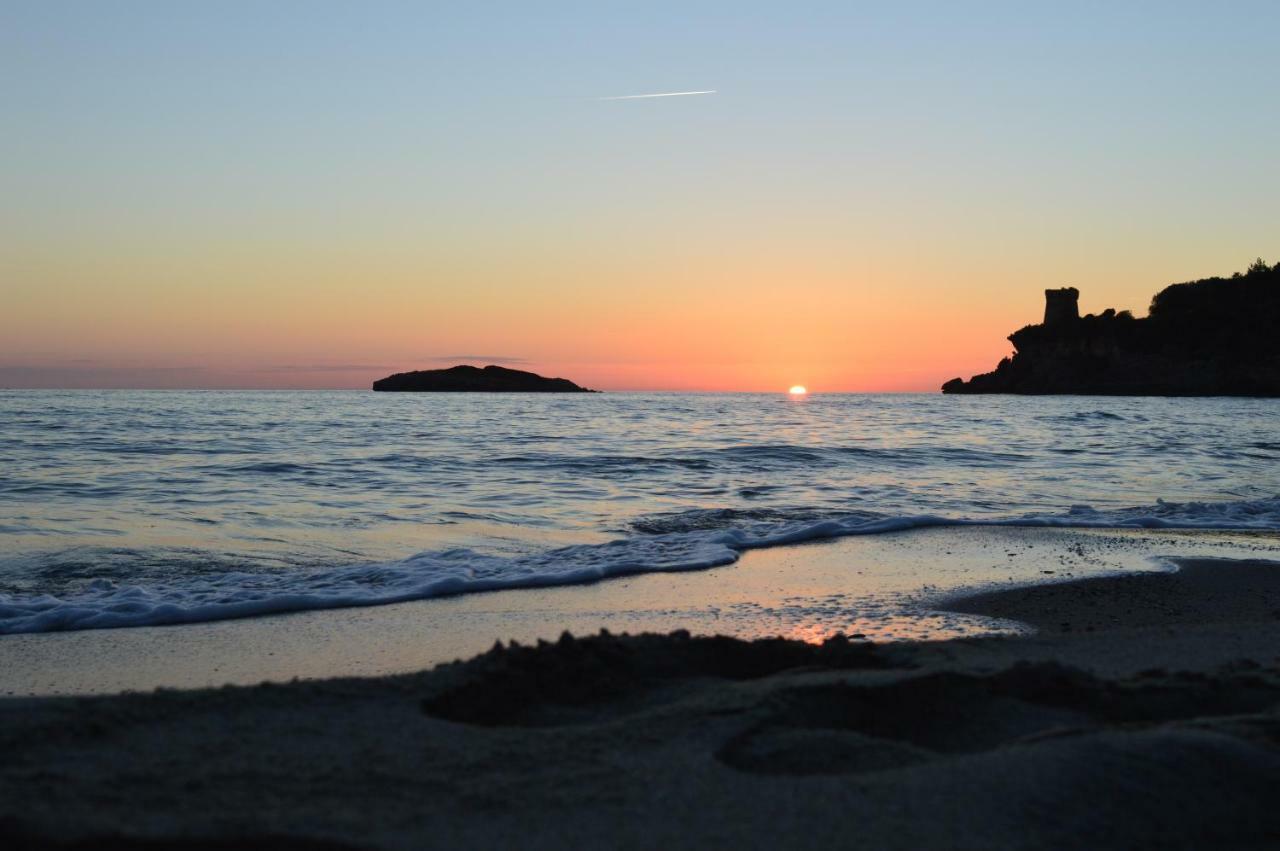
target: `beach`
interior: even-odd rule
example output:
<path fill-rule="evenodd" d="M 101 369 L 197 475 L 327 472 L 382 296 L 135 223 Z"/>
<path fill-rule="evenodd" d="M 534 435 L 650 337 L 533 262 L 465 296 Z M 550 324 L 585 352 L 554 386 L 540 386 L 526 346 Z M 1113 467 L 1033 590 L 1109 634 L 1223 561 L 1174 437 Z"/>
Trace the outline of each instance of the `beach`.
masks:
<path fill-rule="evenodd" d="M 982 546 L 970 542 L 972 581 L 937 596 L 939 622 L 971 625 L 939 640 L 712 639 L 700 628 L 658 636 L 632 614 L 612 623 L 630 628 L 500 646 L 472 659 L 414 673 L 83 698 L 11 698 L 0 701 L 7 762 L 0 771 L 0 816 L 9 834 L 32 847 L 116 847 L 144 840 L 159 848 L 199 839 L 205 847 L 260 846 L 381 848 L 603 845 L 614 847 L 796 847 L 861 844 L 877 847 L 1262 847 L 1280 839 L 1280 714 L 1280 567 L 1275 536 L 1157 536 L 1164 564 L 1130 558 L 1153 555 L 1151 536 L 1100 535 L 1089 550 L 1078 533 L 990 529 L 972 536 L 986 544 L 986 562 L 1034 545 L 1037 566 L 1111 552 L 1111 569 L 1045 574 L 1039 583 L 999 581 L 976 571 Z M 815 581 L 829 564 L 857 565 L 859 538 L 832 544 L 756 551 L 732 569 L 749 578 L 806 562 L 818 565 L 795 581 Z M 305 615 L 235 622 L 250 630 Z M 546 594 L 610 593 L 605 583 Z M 58 636 L 9 636 L 4 644 Z M 145 631 L 96 632 L 99 638 Z"/>

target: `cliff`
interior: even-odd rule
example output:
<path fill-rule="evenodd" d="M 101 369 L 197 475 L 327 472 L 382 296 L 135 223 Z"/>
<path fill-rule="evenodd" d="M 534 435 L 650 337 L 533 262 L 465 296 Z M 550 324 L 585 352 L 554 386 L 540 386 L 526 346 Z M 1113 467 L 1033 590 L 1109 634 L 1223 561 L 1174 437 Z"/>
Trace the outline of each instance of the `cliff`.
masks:
<path fill-rule="evenodd" d="M 1112 310 L 1080 317 L 1076 305 L 1078 293 L 1074 288 L 1046 291 L 1045 323 L 1026 326 L 1009 336 L 1016 353 L 1002 360 L 994 371 L 963 380 L 957 377 L 942 386 L 943 393 L 1094 394 L 1099 395 L 1211 395 L 1280 396 L 1280 263 L 1270 268 L 1259 259 L 1246 273 L 1170 285 L 1155 296 L 1145 319 Z"/>
<path fill-rule="evenodd" d="M 445 369 L 415 371 L 395 374 L 375 381 L 372 387 L 373 391 L 404 392 L 543 392 L 576 393 L 596 392 L 579 386 L 565 378 L 547 378 L 534 373 L 491 365 L 481 368 L 468 365 L 459 365 Z"/>

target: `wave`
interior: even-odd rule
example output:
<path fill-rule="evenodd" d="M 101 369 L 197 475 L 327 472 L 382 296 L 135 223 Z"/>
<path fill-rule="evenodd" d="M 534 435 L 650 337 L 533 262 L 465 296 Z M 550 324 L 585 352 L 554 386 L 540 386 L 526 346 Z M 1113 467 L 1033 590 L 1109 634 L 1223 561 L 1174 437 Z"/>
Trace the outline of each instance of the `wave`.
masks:
<path fill-rule="evenodd" d="M 291 462 L 275 461 L 259 461 L 236 464 L 209 466 L 198 468 L 205 472 L 217 475 L 236 476 L 248 474 L 277 475 L 305 475 L 312 472 L 307 466 Z"/>
<path fill-rule="evenodd" d="M 565 455 L 550 453 L 531 453 L 527 454 L 503 456 L 492 459 L 492 463 L 501 466 L 524 468 L 607 478 L 621 473 L 659 471 L 672 468 L 702 471 L 712 468 L 711 462 L 705 459 L 673 456 L 593 455 Z"/>
<path fill-rule="evenodd" d="M 1096 421 L 1125 421 L 1126 417 L 1112 412 L 1100 410 L 1092 411 L 1078 411 L 1067 414 L 1041 415 L 1034 418 L 1040 421 L 1069 424 Z"/>
<path fill-rule="evenodd" d="M 1249 530 L 1280 530 L 1280 498 L 1212 503 L 1159 503 L 1110 511 L 1077 505 L 1067 511 L 991 519 L 954 518 L 935 515 L 887 515 L 866 511 L 821 515 L 806 510 L 692 510 L 651 517 L 633 524 L 635 535 L 603 544 L 570 546 L 524 556 L 495 556 L 464 549 L 424 552 L 399 561 L 307 570 L 205 572 L 143 586 L 98 578 L 74 593 L 61 596 L 0 594 L 0 634 L 193 623 L 297 611 L 376 605 L 496 590 L 582 584 L 637 573 L 700 570 L 733 563 L 745 550 L 847 536 L 876 534 L 928 527 L 963 526 Z"/>

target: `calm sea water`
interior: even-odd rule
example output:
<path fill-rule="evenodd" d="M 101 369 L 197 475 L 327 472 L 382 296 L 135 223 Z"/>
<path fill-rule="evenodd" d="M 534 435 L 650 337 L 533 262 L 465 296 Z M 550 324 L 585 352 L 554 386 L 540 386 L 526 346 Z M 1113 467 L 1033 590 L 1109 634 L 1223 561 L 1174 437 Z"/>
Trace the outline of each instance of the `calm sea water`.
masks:
<path fill-rule="evenodd" d="M 976 521 L 1028 525 L 1280 529 L 1280 400 L 886 395 L 653 394 L 525 395 L 268 392 L 0 391 L 0 633 L 183 622 L 333 606 L 370 604 L 498 588 L 566 584 L 643 571 L 705 568 L 732 562 L 743 549 L 784 542 Z"/>

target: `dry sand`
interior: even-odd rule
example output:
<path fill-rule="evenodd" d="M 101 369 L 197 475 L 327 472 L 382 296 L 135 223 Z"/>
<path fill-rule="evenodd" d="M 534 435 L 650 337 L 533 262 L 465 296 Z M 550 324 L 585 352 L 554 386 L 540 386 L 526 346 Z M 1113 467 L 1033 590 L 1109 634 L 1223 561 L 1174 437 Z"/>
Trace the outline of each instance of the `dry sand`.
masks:
<path fill-rule="evenodd" d="M 1185 561 L 1178 573 L 1149 573 L 998 590 L 950 603 L 970 613 L 1026 620 L 1041 631 L 1026 637 L 880 645 L 834 640 L 824 644 L 660 636 L 593 638 L 494 650 L 468 662 L 414 675 L 79 699 L 0 700 L 0 828 L 13 846 L 132 847 L 145 838 L 149 847 L 244 847 L 625 847 L 1261 848 L 1280 844 L 1280 562 Z"/>

